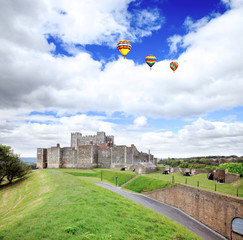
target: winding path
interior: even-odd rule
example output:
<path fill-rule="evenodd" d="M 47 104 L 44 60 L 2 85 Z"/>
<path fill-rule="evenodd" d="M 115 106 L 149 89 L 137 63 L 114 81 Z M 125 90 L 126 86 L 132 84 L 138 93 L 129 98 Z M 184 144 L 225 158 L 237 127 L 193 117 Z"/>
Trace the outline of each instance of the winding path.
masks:
<path fill-rule="evenodd" d="M 200 236 L 204 239 L 207 240 L 222 240 L 222 239 L 226 240 L 226 238 L 219 234 L 214 231 L 205 225 L 188 215 L 179 209 L 171 206 L 159 201 L 153 199 L 141 194 L 134 193 L 128 192 L 117 187 L 104 183 L 94 183 L 96 184 L 112 191 L 119 194 L 136 202 L 161 214 L 162 214 L 179 223 L 187 228 L 191 231 Z"/>

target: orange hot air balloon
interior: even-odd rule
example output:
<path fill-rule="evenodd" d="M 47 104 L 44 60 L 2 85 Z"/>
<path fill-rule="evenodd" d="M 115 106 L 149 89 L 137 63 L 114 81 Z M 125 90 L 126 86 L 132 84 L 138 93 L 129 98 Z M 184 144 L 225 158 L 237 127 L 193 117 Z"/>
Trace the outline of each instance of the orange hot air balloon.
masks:
<path fill-rule="evenodd" d="M 126 55 L 127 55 L 131 48 L 131 43 L 129 41 L 125 40 L 122 40 L 117 43 L 117 47 L 121 54 L 122 54 L 124 58 L 124 60 Z"/>

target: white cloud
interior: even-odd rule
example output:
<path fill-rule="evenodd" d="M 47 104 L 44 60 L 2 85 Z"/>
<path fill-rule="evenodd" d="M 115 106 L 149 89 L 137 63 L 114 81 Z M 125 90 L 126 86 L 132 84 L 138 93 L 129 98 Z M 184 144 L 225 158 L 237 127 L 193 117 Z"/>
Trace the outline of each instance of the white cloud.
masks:
<path fill-rule="evenodd" d="M 201 28 L 206 25 L 209 21 L 209 17 L 207 15 L 205 18 L 204 16 L 201 20 L 200 18 L 199 20 L 194 22 L 192 18 L 191 17 L 187 17 L 184 22 L 184 26 L 190 31 L 195 31 Z"/>
<path fill-rule="evenodd" d="M 147 118 L 143 116 L 141 116 L 134 119 L 134 128 L 137 129 L 144 127 L 148 126 L 147 125 Z"/>
<path fill-rule="evenodd" d="M 169 44 L 170 49 L 170 53 L 172 53 L 177 52 L 178 48 L 178 44 L 179 46 L 182 42 L 182 38 L 183 40 L 182 36 L 178 35 L 174 35 L 170 37 L 167 39 L 167 40 Z"/>
<path fill-rule="evenodd" d="M 140 65 L 131 60 L 120 59 L 111 61 L 101 71 L 102 63 L 94 60 L 86 51 L 77 53 L 73 43 L 88 44 L 109 44 L 119 37 L 129 37 L 133 39 L 151 34 L 151 29 L 142 26 L 146 23 L 146 19 L 154 14 L 152 30 L 158 29 L 163 23 L 157 20 L 159 16 L 156 9 L 149 9 L 133 15 L 126 10 L 130 1 L 114 1 L 110 0 L 99 2 L 93 0 L 88 3 L 76 1 L 23 1 L 0 1 L 0 70 L 1 74 L 0 79 L 0 141 L 13 146 L 20 152 L 27 153 L 33 146 L 47 146 L 55 144 L 58 138 L 61 144 L 69 145 L 70 131 L 87 131 L 91 134 L 98 130 L 114 133 L 120 144 L 135 144 L 142 148 L 149 148 L 157 154 L 169 154 L 175 151 L 181 154 L 189 152 L 199 154 L 218 152 L 219 150 L 237 153 L 242 149 L 242 127 L 241 123 L 231 123 L 209 122 L 201 119 L 175 133 L 170 131 L 159 133 L 154 132 L 146 133 L 133 132 L 130 126 L 121 127 L 110 123 L 100 117 L 76 116 L 76 112 L 99 111 L 111 114 L 118 111 L 135 116 L 142 116 L 134 120 L 134 125 L 141 128 L 147 124 L 147 119 L 151 117 L 167 118 L 195 116 L 219 109 L 227 109 L 243 105 L 242 91 L 243 87 L 242 43 L 243 35 L 241 28 L 243 24 L 243 12 L 242 1 L 229 1 L 231 8 L 224 14 L 209 20 L 205 18 L 197 22 L 187 19 L 189 31 L 185 36 L 176 35 L 170 38 L 172 53 L 180 46 L 187 49 L 177 60 L 180 65 L 174 74 L 169 67 L 170 60 L 157 62 L 151 72 L 145 63 Z M 54 57 L 49 54 L 53 46 L 47 43 L 44 34 L 49 32 L 60 36 L 71 50 L 75 52 L 75 57 Z M 31 111 L 55 111 L 60 118 L 48 116 L 27 116 Z M 141 26 L 137 25 L 132 32 L 130 22 L 140 18 Z M 62 117 L 63 113 L 74 114 L 74 117 Z M 67 14 L 60 14 L 61 10 Z M 226 148 L 227 141 L 230 147 Z"/>
<path fill-rule="evenodd" d="M 184 126 L 180 131 L 176 132 L 166 131 L 157 133 L 153 132 L 149 132 L 142 135 L 141 142 L 146 146 L 151 149 L 151 152 L 164 157 L 190 157 L 195 156 L 218 155 L 226 155 L 235 154 L 241 156 L 243 152 L 242 153 L 243 141 L 243 123 L 239 122 L 230 123 L 220 122 L 212 122 L 199 118 L 190 125 Z"/>
<path fill-rule="evenodd" d="M 228 7 L 231 8 L 235 8 L 242 7 L 243 5 L 243 0 L 221 0 L 223 4 L 224 4 Z"/>
<path fill-rule="evenodd" d="M 104 0 L 97 2 L 96 0 L 84 1 L 71 0 L 67 2 L 64 0 L 58 1 L 54 0 L 49 2 L 49 10 L 51 14 L 48 17 L 45 26 L 45 30 L 49 33 L 59 36 L 64 42 L 70 44 L 74 43 L 85 44 L 106 44 L 112 47 L 116 47 L 116 43 L 121 39 L 127 39 L 131 41 L 135 41 L 141 37 L 150 35 L 154 30 L 158 30 L 161 26 L 162 20 L 157 9 L 149 9 L 141 11 L 137 11 L 132 14 L 127 11 L 128 5 L 133 0 L 119 0 L 115 1 L 111 0 Z M 60 11 L 66 13 L 60 15 Z M 135 25 L 130 24 L 134 21 Z"/>
<path fill-rule="evenodd" d="M 6 145 L 10 145 L 14 148 L 15 152 L 21 154 L 21 156 L 35 156 L 37 147 L 47 147 L 54 146 L 59 143 L 64 147 L 70 146 L 70 133 L 78 131 L 85 135 L 95 135 L 97 131 L 105 131 L 107 135 L 114 135 L 116 144 L 126 145 L 135 144 L 139 151 L 147 152 L 149 148 L 153 154 L 157 157 L 186 157 L 212 155 L 228 155 L 235 154 L 239 156 L 243 156 L 243 123 L 239 122 L 228 123 L 216 121 L 214 122 L 199 118 L 190 124 L 185 126 L 177 132 L 167 131 L 165 130 L 160 132 L 152 131 L 138 131 L 138 128 L 133 128 L 129 125 L 122 125 L 111 123 L 106 117 L 81 115 L 77 115 L 69 117 L 62 117 L 56 118 L 52 116 L 34 115 L 30 117 L 22 114 L 20 117 L 13 116 L 12 121 L 8 122 L 0 119 L 0 125 L 1 131 L 0 135 L 1 143 Z M 139 117 L 134 120 L 135 126 L 142 127 L 147 124 L 147 119 L 143 117 Z"/>

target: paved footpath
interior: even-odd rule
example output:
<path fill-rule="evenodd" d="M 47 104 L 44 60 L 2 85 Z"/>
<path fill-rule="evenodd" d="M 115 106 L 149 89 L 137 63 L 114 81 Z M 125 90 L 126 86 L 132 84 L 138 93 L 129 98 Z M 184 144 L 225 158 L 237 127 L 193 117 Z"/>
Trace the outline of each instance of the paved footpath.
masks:
<path fill-rule="evenodd" d="M 121 188 L 117 187 L 104 183 L 94 183 L 100 186 L 110 190 L 136 202 L 161 214 L 162 214 L 179 223 L 187 228 L 191 231 L 200 236 L 204 239 L 207 240 L 220 240 L 224 239 L 226 240 L 226 238 L 219 234 L 214 231 L 205 225 L 188 215 L 179 209 L 159 201 L 146 196 L 141 194 L 133 193 L 121 189 Z"/>

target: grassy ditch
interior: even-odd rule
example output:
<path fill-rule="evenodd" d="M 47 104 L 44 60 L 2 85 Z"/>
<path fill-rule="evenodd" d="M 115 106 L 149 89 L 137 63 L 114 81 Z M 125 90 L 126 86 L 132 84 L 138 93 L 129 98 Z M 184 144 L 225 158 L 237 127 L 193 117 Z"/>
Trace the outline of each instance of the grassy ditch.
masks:
<path fill-rule="evenodd" d="M 149 177 L 143 176 L 141 176 L 124 186 L 124 188 L 131 190 L 135 192 L 141 193 L 144 192 L 152 191 L 158 189 L 164 188 L 173 185 L 169 183 L 171 182 L 155 179 Z"/>
<path fill-rule="evenodd" d="M 201 239 L 179 224 L 174 222 L 168 218 L 144 207 L 130 200 L 71 174 L 56 170 L 42 170 L 35 171 L 27 178 L 17 184 L 4 187 L 0 189 L 0 239 L 5 240 L 15 239 L 28 240 L 33 240 L 46 239 L 50 240 L 67 239 L 86 239 L 99 240 L 112 239 L 116 240 L 168 239 Z"/>

